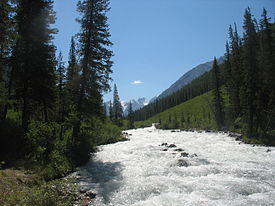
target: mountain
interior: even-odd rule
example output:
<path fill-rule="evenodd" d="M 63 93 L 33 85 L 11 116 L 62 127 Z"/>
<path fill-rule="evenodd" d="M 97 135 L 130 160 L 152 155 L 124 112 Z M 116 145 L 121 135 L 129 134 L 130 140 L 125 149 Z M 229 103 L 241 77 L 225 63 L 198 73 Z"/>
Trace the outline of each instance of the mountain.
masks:
<path fill-rule="evenodd" d="M 184 86 L 188 84 L 193 80 L 202 75 L 206 72 L 210 71 L 212 67 L 213 61 L 209 61 L 209 62 L 204 63 L 197 66 L 192 69 L 186 73 L 181 77 L 167 89 L 160 94 L 157 98 L 157 99 L 161 99 L 167 96 L 168 96 L 182 88 Z M 224 61 L 224 57 L 217 58 L 218 64 L 220 64 Z"/>
<path fill-rule="evenodd" d="M 134 111 L 135 111 L 142 108 L 150 103 L 149 102 L 149 101 L 145 99 L 147 98 L 142 97 L 144 98 L 140 98 L 136 100 L 134 100 L 134 99 L 129 101 L 129 102 L 123 101 L 121 101 L 122 109 L 123 107 L 123 112 L 124 116 L 127 116 L 128 115 L 128 111 L 130 102 L 131 101 L 132 105 L 133 112 Z M 108 115 L 109 113 L 110 101 L 106 102 L 105 102 L 107 113 Z"/>
<path fill-rule="evenodd" d="M 128 115 L 128 111 L 130 102 L 131 101 L 132 105 L 133 112 L 134 111 L 135 111 L 142 108 L 150 103 L 149 102 L 149 101 L 145 99 L 147 98 L 140 98 L 136 100 L 134 100 L 134 99 L 129 101 L 129 102 L 124 102 L 124 108 L 123 106 L 124 111 L 123 109 L 124 116 L 127 116 Z"/>

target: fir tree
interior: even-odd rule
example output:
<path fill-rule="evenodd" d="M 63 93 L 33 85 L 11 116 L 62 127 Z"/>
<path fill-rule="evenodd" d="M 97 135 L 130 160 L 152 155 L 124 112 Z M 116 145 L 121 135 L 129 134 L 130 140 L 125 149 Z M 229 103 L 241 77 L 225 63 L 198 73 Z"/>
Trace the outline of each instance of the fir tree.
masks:
<path fill-rule="evenodd" d="M 129 125 L 129 129 L 133 129 L 134 127 L 134 123 L 133 112 L 131 99 L 129 104 L 128 111 L 128 117 Z"/>
<path fill-rule="evenodd" d="M 267 17 L 267 13 L 265 9 L 263 9 L 262 18 L 260 21 L 260 47 L 259 64 L 261 71 L 259 75 L 261 87 L 258 103 L 258 107 L 260 114 L 260 118 L 261 128 L 263 131 L 267 131 L 271 125 L 275 122 L 274 118 L 275 114 L 275 68 L 275 51 L 274 42 L 275 38 L 273 37 L 272 26 L 270 22 L 270 18 Z"/>
<path fill-rule="evenodd" d="M 75 108 L 77 104 L 78 96 L 79 92 L 80 76 L 80 72 L 79 74 L 80 68 L 77 59 L 77 54 L 75 42 L 74 37 L 71 38 L 71 43 L 70 47 L 68 65 L 66 77 L 66 87 L 70 95 L 68 100 L 70 100 L 70 105 L 74 107 Z"/>
<path fill-rule="evenodd" d="M 234 118 L 237 118 L 241 111 L 240 96 L 239 92 L 242 84 L 242 73 L 241 75 L 242 69 L 242 64 L 241 47 L 240 38 L 238 34 L 236 24 L 235 25 L 234 31 L 230 25 L 229 31 L 230 47 L 231 52 L 230 59 L 230 64 L 231 76 L 229 79 L 231 87 L 230 89 L 231 91 L 230 96 L 232 104 Z"/>
<path fill-rule="evenodd" d="M 114 116 L 113 107 L 112 101 L 110 99 L 109 110 L 109 116 L 111 120 L 112 120 Z"/>
<path fill-rule="evenodd" d="M 66 97 L 65 90 L 65 68 L 63 60 L 62 53 L 60 52 L 58 57 L 57 60 L 58 61 L 57 68 L 57 72 L 56 77 L 57 75 L 58 94 L 58 118 L 57 118 L 59 122 L 63 122 L 65 117 L 65 95 Z"/>
<path fill-rule="evenodd" d="M 114 87 L 113 100 L 113 110 L 114 118 L 117 124 L 121 124 L 122 117 L 123 115 L 123 111 L 122 107 L 118 93 L 117 87 L 115 83 Z"/>
<path fill-rule="evenodd" d="M 25 131 L 27 131 L 30 118 L 36 106 L 43 108 L 44 118 L 47 119 L 48 113 L 48 108 L 52 107 L 55 97 L 55 47 L 52 43 L 53 35 L 57 31 L 49 26 L 55 22 L 55 16 L 53 10 L 53 1 L 49 0 L 18 0 L 18 12 L 17 17 L 19 38 L 16 45 L 15 52 L 15 61 L 13 67 L 14 70 L 16 83 L 16 90 L 17 96 L 22 103 L 22 124 Z"/>
<path fill-rule="evenodd" d="M 243 82 L 241 90 L 241 100 L 243 111 L 244 128 L 245 132 L 248 137 L 252 137 L 257 130 L 258 126 L 258 121 L 257 117 L 259 113 L 257 111 L 257 95 L 259 95 L 259 71 L 257 58 L 259 49 L 258 43 L 258 38 L 253 18 L 251 13 L 250 8 L 246 8 L 244 16 L 244 26 L 243 24 L 244 31 L 244 35 L 243 40 L 244 38 L 243 53 L 242 51 L 243 57 Z"/>
<path fill-rule="evenodd" d="M 91 115 L 95 115 L 97 116 L 102 115 L 103 111 L 102 104 L 102 92 L 108 91 L 110 88 L 109 83 L 112 63 L 111 59 L 112 55 L 112 51 L 107 48 L 112 45 L 111 41 L 109 40 L 110 36 L 107 20 L 106 12 L 109 10 L 109 0 L 84 0 L 78 2 L 78 10 L 80 13 L 81 17 L 78 21 L 81 27 L 79 34 L 78 32 L 79 46 L 79 51 L 81 71 L 80 84 L 77 106 L 77 114 L 79 119 L 83 119 L 83 116 Z M 78 122 L 74 128 L 74 136 L 78 136 L 80 129 L 80 123 Z"/>
<path fill-rule="evenodd" d="M 11 85 L 12 79 L 11 62 L 12 49 L 14 45 L 15 39 L 15 35 L 14 10 L 15 10 L 11 1 L 9 0 L 2 0 L 0 3 L 0 59 L 0 120 L 5 120 L 7 112 L 9 99 L 11 95 Z"/>
<path fill-rule="evenodd" d="M 213 67 L 214 83 L 214 95 L 213 99 L 214 109 L 214 113 L 218 129 L 222 129 L 223 128 L 225 124 L 224 113 L 223 100 L 221 92 L 221 80 L 219 68 L 216 58 L 214 58 Z"/>

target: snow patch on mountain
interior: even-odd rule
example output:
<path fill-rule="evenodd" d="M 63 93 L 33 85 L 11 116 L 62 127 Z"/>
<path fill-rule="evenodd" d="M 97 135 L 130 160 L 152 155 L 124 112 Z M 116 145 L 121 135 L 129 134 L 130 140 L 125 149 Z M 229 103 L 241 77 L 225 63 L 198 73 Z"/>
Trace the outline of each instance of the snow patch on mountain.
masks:
<path fill-rule="evenodd" d="M 143 97 L 144 98 L 138 98 L 137 100 L 133 99 L 132 100 L 128 101 L 129 102 L 125 101 L 121 101 L 122 109 L 123 107 L 123 115 L 126 116 L 128 115 L 128 113 L 130 102 L 131 101 L 132 105 L 133 112 L 134 111 L 135 111 L 142 108 L 147 105 L 148 105 L 150 101 Z M 109 114 L 110 102 L 110 101 L 104 103 L 105 105 L 105 109 L 106 107 L 107 114 Z"/>

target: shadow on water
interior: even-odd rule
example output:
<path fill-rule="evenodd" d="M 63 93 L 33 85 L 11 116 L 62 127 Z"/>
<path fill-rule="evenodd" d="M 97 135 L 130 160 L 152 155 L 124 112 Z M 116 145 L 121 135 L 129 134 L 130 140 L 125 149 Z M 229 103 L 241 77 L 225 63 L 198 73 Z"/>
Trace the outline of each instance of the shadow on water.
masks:
<path fill-rule="evenodd" d="M 86 182 L 89 189 L 93 189 L 95 185 L 98 189 L 98 196 L 102 197 L 104 202 L 106 203 L 110 202 L 110 199 L 111 195 L 119 189 L 121 185 L 122 177 L 121 170 L 122 172 L 122 166 L 120 162 L 108 162 L 92 161 L 89 163 L 84 167 L 81 170 L 82 181 Z"/>

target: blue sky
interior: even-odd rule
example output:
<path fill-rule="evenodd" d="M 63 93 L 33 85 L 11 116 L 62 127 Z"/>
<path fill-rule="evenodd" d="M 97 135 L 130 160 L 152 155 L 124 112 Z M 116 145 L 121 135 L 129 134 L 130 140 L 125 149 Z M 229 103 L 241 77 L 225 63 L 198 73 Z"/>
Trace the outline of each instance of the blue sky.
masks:
<path fill-rule="evenodd" d="M 275 0 L 166 0 L 110 0 L 111 9 L 108 14 L 110 27 L 110 31 L 112 35 L 111 40 L 114 44 L 112 48 L 115 55 L 113 58 L 114 64 L 111 85 L 117 84 L 118 89 L 121 100 L 128 100 L 143 97 L 149 99 L 159 94 L 167 88 L 186 72 L 195 66 L 201 63 L 212 60 L 214 56 L 218 57 L 223 55 L 225 50 L 225 43 L 227 39 L 228 28 L 230 24 L 237 23 L 240 35 L 242 32 L 243 15 L 245 8 L 250 7 L 256 19 L 259 19 L 262 12 L 262 8 L 265 7 L 273 21 L 275 16 Z M 74 21 L 78 14 L 76 11 L 76 1 L 55 0 L 55 10 L 57 14 L 57 19 L 55 27 L 60 31 L 56 36 L 55 41 L 58 51 L 62 51 L 65 60 L 67 60 L 71 35 L 78 33 L 79 25 Z M 112 92 L 104 95 L 104 101 L 108 100 L 112 98 Z"/>

